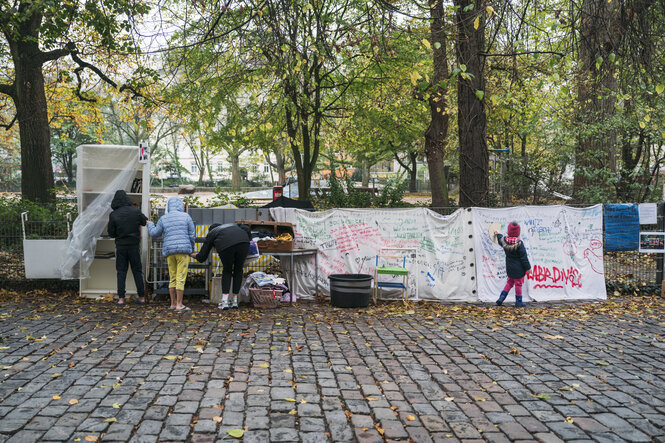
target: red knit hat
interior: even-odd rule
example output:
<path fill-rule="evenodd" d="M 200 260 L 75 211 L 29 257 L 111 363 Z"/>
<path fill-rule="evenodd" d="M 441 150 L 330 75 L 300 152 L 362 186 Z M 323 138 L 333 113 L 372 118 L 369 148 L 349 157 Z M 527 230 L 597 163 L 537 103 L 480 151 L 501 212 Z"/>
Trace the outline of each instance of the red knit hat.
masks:
<path fill-rule="evenodd" d="M 521 231 L 520 226 L 516 221 L 512 221 L 508 226 L 507 231 L 507 235 L 510 237 L 519 237 Z"/>

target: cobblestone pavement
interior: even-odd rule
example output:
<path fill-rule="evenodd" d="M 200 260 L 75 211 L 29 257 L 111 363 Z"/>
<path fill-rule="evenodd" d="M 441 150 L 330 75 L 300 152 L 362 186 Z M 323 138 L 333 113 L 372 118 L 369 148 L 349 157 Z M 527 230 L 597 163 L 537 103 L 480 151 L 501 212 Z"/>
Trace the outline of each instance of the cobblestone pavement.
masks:
<path fill-rule="evenodd" d="M 665 441 L 665 359 L 662 332 L 665 314 L 659 297 L 590 305 L 567 305 L 525 310 L 463 305 L 385 305 L 365 310 L 340 310 L 312 302 L 265 312 L 242 307 L 237 311 L 220 311 L 196 302 L 191 313 L 171 313 L 163 303 L 125 307 L 38 292 L 17 295 L 0 290 L 0 441 L 234 441 L 227 431 L 243 430 L 243 442 L 458 441 Z"/>

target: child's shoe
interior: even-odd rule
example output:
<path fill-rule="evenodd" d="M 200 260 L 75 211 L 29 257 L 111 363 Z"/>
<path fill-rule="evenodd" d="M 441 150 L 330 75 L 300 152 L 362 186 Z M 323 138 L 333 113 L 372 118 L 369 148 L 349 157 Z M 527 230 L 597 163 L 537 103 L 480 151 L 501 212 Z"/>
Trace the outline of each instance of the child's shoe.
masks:
<path fill-rule="evenodd" d="M 218 309 L 227 310 L 229 309 L 229 305 L 228 302 L 220 302 L 218 305 Z"/>
<path fill-rule="evenodd" d="M 237 298 L 235 298 L 232 302 L 230 306 L 231 309 L 238 309 L 238 305 Z"/>
<path fill-rule="evenodd" d="M 505 300 L 508 294 L 508 292 L 506 291 L 502 291 L 499 298 L 496 302 L 496 303 L 497 306 L 501 306 Z"/>
<path fill-rule="evenodd" d="M 516 308 L 522 308 L 526 307 L 526 303 L 523 302 L 522 296 L 516 296 L 516 300 L 515 305 Z"/>

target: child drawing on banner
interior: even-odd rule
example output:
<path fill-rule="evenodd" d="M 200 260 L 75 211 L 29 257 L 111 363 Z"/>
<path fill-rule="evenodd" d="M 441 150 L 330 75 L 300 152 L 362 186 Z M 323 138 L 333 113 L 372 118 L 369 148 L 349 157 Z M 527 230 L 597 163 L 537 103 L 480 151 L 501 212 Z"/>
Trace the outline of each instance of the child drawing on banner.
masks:
<path fill-rule="evenodd" d="M 531 270 L 531 266 L 523 243 L 520 239 L 520 225 L 515 221 L 511 221 L 507 228 L 507 235 L 505 236 L 494 231 L 499 245 L 505 250 L 506 262 L 507 282 L 496 303 L 499 307 L 502 305 L 513 286 L 515 287 L 515 292 L 516 298 L 515 307 L 527 307 L 522 298 L 522 288 L 524 281 L 525 274 L 529 274 Z"/>

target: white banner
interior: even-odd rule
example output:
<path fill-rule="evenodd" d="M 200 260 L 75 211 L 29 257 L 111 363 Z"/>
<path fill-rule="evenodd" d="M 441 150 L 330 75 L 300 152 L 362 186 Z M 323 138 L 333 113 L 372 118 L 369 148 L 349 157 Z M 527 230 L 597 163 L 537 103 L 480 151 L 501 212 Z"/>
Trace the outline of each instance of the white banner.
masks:
<path fill-rule="evenodd" d="M 526 248 L 532 269 L 531 278 L 526 277 L 523 289 L 525 300 L 548 301 L 555 300 L 606 299 L 606 293 L 603 262 L 603 223 L 602 204 L 586 208 L 575 208 L 564 206 L 532 206 L 496 209 L 473 208 L 473 221 L 478 281 L 478 295 L 481 302 L 495 302 L 506 282 L 505 254 L 502 248 L 490 238 L 489 225 L 496 222 L 500 234 L 505 235 L 508 223 L 515 219 L 521 226 L 521 238 Z M 506 300 L 514 302 L 514 287 Z"/>
<path fill-rule="evenodd" d="M 409 271 L 409 298 L 454 301 L 477 301 L 471 218 L 471 210 L 459 210 L 446 218 L 426 208 L 406 209 L 338 209 L 320 212 L 310 212 L 302 210 L 284 210 L 279 208 L 271 213 L 276 220 L 294 223 L 295 248 L 318 248 L 318 271 L 319 289 L 325 294 L 329 294 L 328 275 L 344 273 L 374 275 L 378 255 L 381 248 L 399 248 L 383 252 L 390 256 L 383 265 L 402 266 L 403 262 Z M 313 294 L 315 281 L 314 258 L 295 261 L 295 289 L 298 294 Z M 385 289 L 380 291 L 380 298 L 400 298 L 400 290 Z M 401 281 L 401 277 L 382 276 L 380 281 Z"/>

